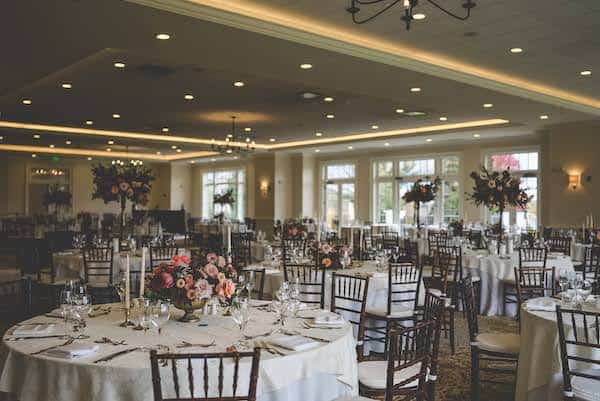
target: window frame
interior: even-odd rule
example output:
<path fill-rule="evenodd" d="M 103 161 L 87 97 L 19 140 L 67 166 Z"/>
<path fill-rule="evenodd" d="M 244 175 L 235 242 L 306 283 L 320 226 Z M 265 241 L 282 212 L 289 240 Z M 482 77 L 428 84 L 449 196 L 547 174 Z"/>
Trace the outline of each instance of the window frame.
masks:
<path fill-rule="evenodd" d="M 327 210 L 326 205 L 327 200 L 326 195 L 326 190 L 327 184 L 337 184 L 341 186 L 343 184 L 354 184 L 354 215 L 356 220 L 358 209 L 358 182 L 357 180 L 359 164 L 358 160 L 339 159 L 319 163 L 319 210 L 319 220 L 326 221 Z M 354 165 L 354 178 L 342 178 L 328 179 L 326 175 L 328 167 L 335 165 Z M 340 194 L 338 208 L 338 213 L 340 213 L 340 226 L 343 226 L 341 219 L 341 208 L 342 196 L 340 191 Z"/>
<path fill-rule="evenodd" d="M 214 195 L 214 190 L 217 184 L 214 180 L 214 174 L 221 172 L 235 172 L 235 185 L 238 189 L 238 194 L 240 186 L 239 173 L 243 171 L 244 178 L 242 187 L 244 191 L 243 201 L 241 205 L 239 203 L 239 194 L 237 197 L 235 204 L 236 208 L 236 216 L 231 218 L 234 220 L 243 220 L 247 214 L 248 192 L 248 174 L 246 166 L 231 166 L 227 167 L 222 167 L 211 169 L 203 169 L 200 175 L 202 196 L 200 200 L 201 204 L 201 213 L 202 219 L 210 219 L 214 218 L 214 204 L 213 207 L 213 215 L 207 216 L 205 214 L 205 206 L 204 204 L 206 188 L 209 185 L 213 186 L 213 193 Z M 213 173 L 213 184 L 205 184 L 205 175 Z M 244 212 L 242 216 L 238 215 L 240 211 Z"/>

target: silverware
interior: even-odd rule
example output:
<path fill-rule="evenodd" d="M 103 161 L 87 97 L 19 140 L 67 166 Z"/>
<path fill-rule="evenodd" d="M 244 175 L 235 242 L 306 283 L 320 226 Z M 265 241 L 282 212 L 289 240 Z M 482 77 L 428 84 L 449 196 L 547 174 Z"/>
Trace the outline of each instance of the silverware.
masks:
<path fill-rule="evenodd" d="M 320 326 L 316 327 L 312 326 L 305 322 L 304 321 L 303 327 L 309 329 L 314 329 L 333 330 L 337 330 L 342 328 L 344 326 L 338 326 L 340 327 L 334 326 L 329 327 L 327 326 Z"/>
<path fill-rule="evenodd" d="M 291 336 L 294 335 L 299 335 L 306 338 L 316 341 L 325 343 L 329 343 L 331 340 L 324 339 L 319 337 L 315 337 L 296 331 L 287 330 L 282 332 L 285 335 Z"/>
<path fill-rule="evenodd" d="M 208 348 L 213 346 L 216 345 L 216 341 L 213 339 L 214 340 L 210 343 L 196 343 L 196 344 L 185 341 L 182 341 L 180 344 L 176 345 L 176 348 L 188 348 L 193 347 Z"/>
<path fill-rule="evenodd" d="M 94 363 L 97 363 L 109 361 L 123 355 L 139 350 L 143 349 L 143 347 L 132 347 L 134 348 L 130 348 L 113 353 L 101 358 L 94 361 Z"/>
<path fill-rule="evenodd" d="M 94 342 L 100 344 L 109 344 L 117 346 L 118 345 L 127 345 L 125 340 L 118 340 L 120 341 L 113 340 L 107 337 L 101 337 L 103 338 L 99 340 L 95 340 Z"/>
<path fill-rule="evenodd" d="M 111 313 L 111 309 L 109 306 L 108 308 L 96 313 L 91 313 L 87 315 L 91 318 L 99 317 L 100 316 L 107 315 Z"/>
<path fill-rule="evenodd" d="M 37 336 L 31 336 L 17 337 L 5 338 L 6 341 L 18 341 L 22 340 L 39 339 L 58 338 L 65 338 L 65 335 L 60 334 L 62 335 L 57 335 Z"/>
<path fill-rule="evenodd" d="M 246 340 L 250 340 L 255 339 L 261 337 L 267 337 L 273 334 L 277 331 L 277 329 L 268 332 L 256 335 L 251 336 L 247 335 L 243 335 Z"/>
<path fill-rule="evenodd" d="M 75 338 L 69 338 L 67 341 L 62 344 L 60 344 L 45 348 L 32 353 L 29 355 L 37 355 L 53 349 L 72 344 L 74 342 Z"/>

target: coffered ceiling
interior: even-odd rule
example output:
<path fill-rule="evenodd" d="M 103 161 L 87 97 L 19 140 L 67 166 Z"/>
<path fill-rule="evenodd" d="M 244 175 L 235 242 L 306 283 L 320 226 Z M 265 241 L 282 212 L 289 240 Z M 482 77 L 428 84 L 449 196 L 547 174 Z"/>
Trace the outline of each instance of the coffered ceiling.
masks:
<path fill-rule="evenodd" d="M 461 122 L 486 135 L 531 135 L 548 125 L 596 118 L 593 106 L 555 102 L 441 76 L 345 53 L 240 27 L 186 10 L 185 6 L 195 6 L 199 0 L 147 0 L 123 1 L 59 0 L 52 2 L 21 0 L 2 9 L 0 28 L 4 56 L 0 68 L 0 151 L 31 151 L 30 146 L 42 149 L 77 149 L 98 152 L 98 156 L 111 156 L 101 152 L 133 152 L 139 156 L 164 161 L 210 155 L 211 140 L 222 141 L 230 130 L 231 115 L 236 117 L 238 131 L 257 143 L 259 151 L 319 145 L 336 138 L 343 142 L 363 142 L 376 139 L 411 137 L 410 146 L 430 135 L 461 131 Z M 591 69 L 600 62 L 588 46 L 599 38 L 585 36 L 599 25 L 590 15 L 599 11 L 591 1 L 583 1 L 575 8 L 585 14 L 578 30 L 576 26 L 562 28 L 574 47 L 571 52 L 559 51 L 569 41 L 554 39 L 555 26 L 542 35 L 519 16 L 512 11 L 503 13 L 496 4 L 506 1 L 481 1 L 468 24 L 437 16 L 437 11 L 423 7 L 428 18 L 407 33 L 393 16 L 359 27 L 349 24 L 344 1 L 239 1 L 237 5 L 263 6 L 322 24 L 356 30 L 384 41 L 395 41 L 529 79 L 536 77 L 542 83 L 593 101 L 599 88 L 596 76 L 579 77 L 578 69 Z M 518 57 L 509 53 L 507 47 L 522 46 L 526 51 Z M 540 46 L 542 36 L 551 41 L 554 52 Z M 516 33 L 502 27 L 502 21 L 510 21 Z M 157 33 L 169 33 L 169 40 L 156 40 Z M 301 95 L 307 91 L 318 95 L 309 101 Z M 311 63 L 312 69 L 300 69 L 301 63 Z M 558 6 L 570 10 L 569 4 L 561 1 Z M 426 113 L 420 116 L 407 116 L 414 111 Z M 464 32 L 478 32 L 476 36 L 465 37 Z M 241 88 L 233 85 L 238 81 L 245 82 Z M 116 68 L 114 63 L 124 63 L 124 68 Z M 581 50 L 575 52 L 576 43 L 581 43 Z M 530 74 L 537 67 L 540 74 Z"/>

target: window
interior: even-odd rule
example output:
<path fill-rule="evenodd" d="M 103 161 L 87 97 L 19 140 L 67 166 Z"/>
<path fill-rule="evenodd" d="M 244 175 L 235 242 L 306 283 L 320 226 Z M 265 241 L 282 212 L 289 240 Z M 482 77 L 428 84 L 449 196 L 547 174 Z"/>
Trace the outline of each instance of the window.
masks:
<path fill-rule="evenodd" d="M 224 170 L 212 171 L 203 173 L 202 218 L 212 218 L 216 215 L 223 213 L 225 218 L 240 220 L 244 218 L 245 212 L 245 169 L 239 169 L 237 170 Z M 229 189 L 233 190 L 234 205 L 220 205 L 213 202 L 215 194 L 225 194 Z"/>
<path fill-rule="evenodd" d="M 509 169 L 513 175 L 521 178 L 521 186 L 528 194 L 532 199 L 525 210 L 511 208 L 505 211 L 503 215 L 503 224 L 505 227 L 516 226 L 521 229 L 536 229 L 538 224 L 538 214 L 539 184 L 538 179 L 539 159 L 539 152 L 528 150 L 526 151 L 518 151 L 496 152 L 488 154 L 485 159 L 486 167 L 491 170 L 498 171 Z M 498 222 L 498 215 L 486 210 L 486 220 L 493 223 Z"/>
<path fill-rule="evenodd" d="M 435 201 L 421 204 L 420 215 L 420 221 L 426 225 L 446 223 L 459 218 L 460 212 L 460 187 L 458 177 L 460 170 L 460 157 L 453 155 L 444 155 L 440 156 L 406 159 L 384 160 L 377 160 L 373 162 L 373 196 L 374 214 L 373 218 L 375 223 L 388 225 L 397 224 L 414 224 L 414 204 L 403 202 L 402 197 L 413 185 L 419 178 L 426 183 L 438 175 L 442 180 L 442 184 Z"/>
<path fill-rule="evenodd" d="M 323 196 L 323 215 L 328 226 L 336 230 L 341 226 L 351 224 L 355 219 L 355 165 L 348 163 L 336 163 L 323 166 L 322 180 Z"/>

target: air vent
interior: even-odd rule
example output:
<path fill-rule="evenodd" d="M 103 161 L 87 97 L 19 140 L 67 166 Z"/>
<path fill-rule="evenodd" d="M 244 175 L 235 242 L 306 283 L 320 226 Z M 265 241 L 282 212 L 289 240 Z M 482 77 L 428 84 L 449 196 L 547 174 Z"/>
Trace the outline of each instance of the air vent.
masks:
<path fill-rule="evenodd" d="M 169 76 L 176 71 L 172 68 L 164 66 L 149 64 L 144 64 L 137 67 L 137 70 L 143 74 L 155 78 L 164 78 Z"/>

